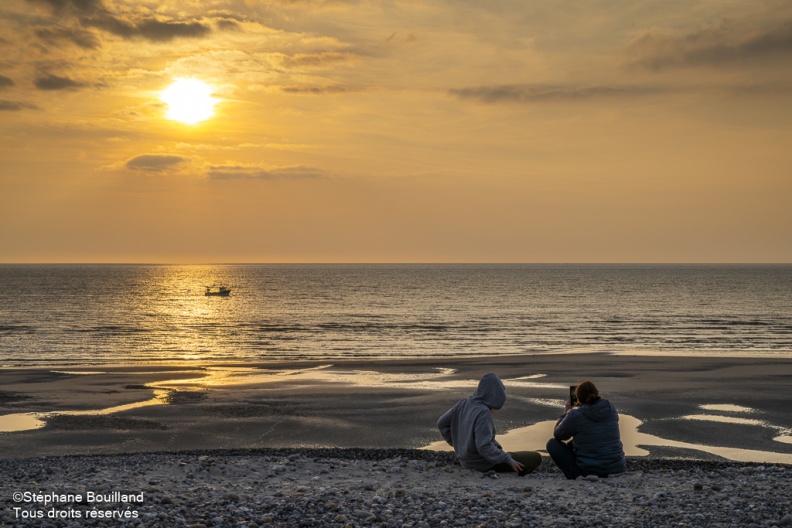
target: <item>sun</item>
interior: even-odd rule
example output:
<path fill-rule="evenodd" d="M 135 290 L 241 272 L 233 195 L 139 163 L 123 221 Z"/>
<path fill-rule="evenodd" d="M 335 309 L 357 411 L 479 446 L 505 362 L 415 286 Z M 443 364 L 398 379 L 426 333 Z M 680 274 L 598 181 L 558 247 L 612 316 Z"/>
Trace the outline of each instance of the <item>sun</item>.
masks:
<path fill-rule="evenodd" d="M 214 106 L 218 101 L 212 95 L 212 87 L 204 82 L 196 79 L 188 78 L 178 78 L 161 93 L 160 99 L 169 106 L 165 116 L 169 119 L 186 124 L 193 125 L 210 118 L 214 115 Z"/>

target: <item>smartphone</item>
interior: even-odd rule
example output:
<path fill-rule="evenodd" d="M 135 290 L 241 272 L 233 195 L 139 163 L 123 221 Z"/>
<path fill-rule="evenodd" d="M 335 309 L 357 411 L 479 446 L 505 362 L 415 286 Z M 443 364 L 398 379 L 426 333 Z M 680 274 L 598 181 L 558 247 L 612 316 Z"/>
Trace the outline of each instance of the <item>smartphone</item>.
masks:
<path fill-rule="evenodd" d="M 577 405 L 577 401 L 576 392 L 577 385 L 572 385 L 574 386 L 570 386 L 570 391 L 569 389 L 570 397 L 570 401 L 572 406 L 573 406 Z"/>

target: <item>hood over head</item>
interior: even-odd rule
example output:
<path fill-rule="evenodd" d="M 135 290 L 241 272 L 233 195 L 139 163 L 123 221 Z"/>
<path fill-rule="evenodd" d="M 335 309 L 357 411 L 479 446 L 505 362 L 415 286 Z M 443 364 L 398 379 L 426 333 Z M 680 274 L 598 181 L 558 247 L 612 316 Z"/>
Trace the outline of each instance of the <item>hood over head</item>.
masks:
<path fill-rule="evenodd" d="M 477 389 L 471 399 L 480 401 L 491 409 L 498 409 L 502 408 L 506 400 L 506 396 L 505 387 L 499 377 L 493 373 L 488 373 L 481 378 Z"/>
<path fill-rule="evenodd" d="M 607 420 L 612 414 L 616 412 L 615 408 L 607 399 L 601 399 L 590 405 L 581 405 L 579 408 L 582 413 L 592 421 L 599 422 Z"/>

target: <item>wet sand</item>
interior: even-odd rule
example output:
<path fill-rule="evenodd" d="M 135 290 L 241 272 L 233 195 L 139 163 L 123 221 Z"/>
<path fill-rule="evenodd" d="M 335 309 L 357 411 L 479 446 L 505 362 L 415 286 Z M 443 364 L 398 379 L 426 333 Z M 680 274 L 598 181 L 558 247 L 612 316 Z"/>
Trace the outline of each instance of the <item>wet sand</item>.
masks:
<path fill-rule="evenodd" d="M 506 406 L 494 417 L 505 449 L 542 449 L 555 420 L 562 411 L 568 385 L 590 378 L 622 414 L 622 433 L 628 455 L 661 458 L 723 459 L 792 464 L 792 414 L 788 409 L 788 391 L 792 381 L 792 359 L 757 358 L 617 356 L 605 353 L 450 359 L 268 363 L 198 367 L 179 365 L 139 365 L 113 368 L 9 369 L 0 372 L 0 430 L 0 451 L 6 457 L 249 448 L 312 447 L 424 448 L 439 440 L 434 421 L 459 399 L 470 395 L 482 374 L 496 371 L 505 381 L 508 397 Z"/>

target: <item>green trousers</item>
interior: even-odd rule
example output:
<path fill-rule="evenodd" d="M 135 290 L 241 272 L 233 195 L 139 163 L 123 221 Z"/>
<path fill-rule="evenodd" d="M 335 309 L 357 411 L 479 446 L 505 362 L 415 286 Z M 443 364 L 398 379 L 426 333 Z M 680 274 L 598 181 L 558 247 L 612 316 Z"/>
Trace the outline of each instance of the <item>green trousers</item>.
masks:
<path fill-rule="evenodd" d="M 524 468 L 519 474 L 521 476 L 531 472 L 540 465 L 542 457 L 538 452 L 532 451 L 519 451 L 517 452 L 509 452 L 509 455 L 516 461 L 522 464 Z M 509 465 L 505 463 L 501 463 L 494 466 L 490 469 L 502 473 L 514 472 L 514 469 Z"/>

